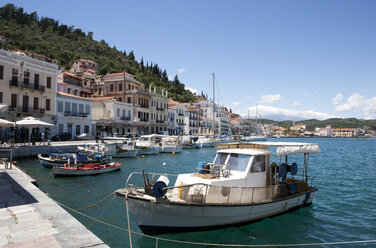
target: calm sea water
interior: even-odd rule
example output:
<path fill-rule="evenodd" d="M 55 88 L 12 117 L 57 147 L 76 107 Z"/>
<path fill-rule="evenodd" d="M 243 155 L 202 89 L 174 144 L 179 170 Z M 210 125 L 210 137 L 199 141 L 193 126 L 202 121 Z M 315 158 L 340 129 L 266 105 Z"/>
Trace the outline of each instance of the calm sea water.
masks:
<path fill-rule="evenodd" d="M 160 235 L 165 238 L 197 242 L 237 244 L 274 244 L 326 242 L 376 239 L 376 139 L 359 140 L 355 139 L 343 139 L 306 138 L 302 139 L 280 139 L 275 141 L 294 141 L 316 143 L 320 145 L 322 153 L 310 155 L 309 174 L 316 177 L 312 183 L 319 189 L 312 205 L 293 212 L 270 218 L 244 226 L 229 228 L 213 231 Z M 19 160 L 19 167 L 39 182 L 39 188 L 52 198 L 77 210 L 99 201 L 119 188 L 124 188 L 126 180 L 131 172 L 136 171 L 160 172 L 173 174 L 193 172 L 198 161 L 212 161 L 216 151 L 213 147 L 198 150 L 185 150 L 174 156 L 170 154 L 161 154 L 157 156 L 148 156 L 129 159 L 116 159 L 126 164 L 121 171 L 96 176 L 54 179 L 51 175 L 51 170 L 41 167 L 37 159 Z M 115 225 L 127 228 L 125 203 L 117 197 L 96 207 L 84 210 L 84 213 Z M 111 247 L 129 247 L 128 233 L 95 222 L 77 214 L 70 213 Z M 133 247 L 155 247 L 155 240 L 137 235 L 132 235 Z M 184 245 L 159 240 L 159 247 L 202 247 L 204 246 Z M 330 246 L 326 247 L 370 247 L 374 244 Z M 131 216 L 131 230 L 140 231 Z M 303 160 L 301 156 L 293 159 L 301 164 Z"/>

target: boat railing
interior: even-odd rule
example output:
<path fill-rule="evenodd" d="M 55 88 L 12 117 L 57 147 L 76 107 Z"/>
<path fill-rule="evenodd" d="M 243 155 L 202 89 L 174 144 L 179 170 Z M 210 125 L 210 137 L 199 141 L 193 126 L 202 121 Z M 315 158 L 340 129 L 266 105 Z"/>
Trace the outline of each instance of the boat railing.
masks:
<path fill-rule="evenodd" d="M 167 191 L 167 197 L 175 195 L 181 200 L 187 203 L 204 204 L 250 204 L 265 203 L 274 201 L 288 197 L 297 194 L 308 192 L 311 188 L 308 184 L 303 181 L 295 179 L 287 182 L 281 182 L 277 184 L 264 187 L 234 187 L 214 185 L 210 185 L 202 183 L 198 183 L 186 185 L 181 185 L 170 187 L 166 187 Z"/>
<path fill-rule="evenodd" d="M 184 184 L 183 183 L 175 186 L 169 186 L 162 189 L 167 190 L 166 197 L 187 203 L 202 204 L 254 204 L 270 202 L 289 197 L 290 196 L 307 192 L 312 189 L 312 184 L 310 185 L 305 181 L 294 178 L 288 178 L 282 182 L 278 182 L 275 184 L 262 187 L 239 187 L 216 185 L 212 185 L 204 183 Z M 132 172 L 126 181 L 126 188 L 141 188 L 136 186 L 144 184 L 142 180 L 134 180 L 136 174 L 142 176 L 143 172 Z M 159 173 L 147 173 L 147 177 L 151 177 L 150 180 L 157 181 L 159 176 L 169 177 L 170 182 L 172 177 L 177 177 L 177 174 Z M 313 176 L 308 178 L 313 179 Z"/>

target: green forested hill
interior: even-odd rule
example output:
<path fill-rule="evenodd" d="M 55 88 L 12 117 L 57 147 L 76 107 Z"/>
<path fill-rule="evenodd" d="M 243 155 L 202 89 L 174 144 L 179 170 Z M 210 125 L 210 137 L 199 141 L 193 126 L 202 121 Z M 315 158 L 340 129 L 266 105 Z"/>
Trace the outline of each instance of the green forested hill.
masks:
<path fill-rule="evenodd" d="M 354 118 L 330 118 L 332 119 L 322 120 L 311 119 L 309 120 L 295 121 L 296 125 L 301 124 L 307 124 L 316 127 L 324 128 L 327 125 L 331 125 L 332 128 L 360 128 L 366 130 L 371 130 L 376 131 L 376 120 L 362 120 Z M 264 119 L 263 118 L 262 123 L 267 124 L 271 124 L 279 126 L 286 128 L 291 127 L 295 123 L 292 121 L 274 121 L 270 120 Z"/>
<path fill-rule="evenodd" d="M 151 84 L 157 87 L 159 91 L 163 88 L 169 89 L 169 96 L 176 100 L 184 102 L 194 101 L 195 97 L 190 91 L 186 90 L 184 84 L 181 83 L 176 75 L 173 81 L 169 80 L 166 70 L 162 70 L 156 63 L 144 64 L 142 58 L 140 62 L 136 61 L 133 51 L 128 53 L 112 48 L 103 40 L 100 42 L 93 40 L 93 32 L 85 33 L 80 29 L 58 23 L 59 21 L 46 17 L 39 18 L 36 12 L 28 14 L 24 12 L 22 8 L 18 8 L 12 4 L 8 4 L 0 9 L 0 36 L 4 36 L 12 42 L 2 41 L 0 44 L 4 49 L 17 49 L 34 52 L 60 61 L 60 65 L 66 69 L 70 68 L 74 60 L 81 58 L 92 60 L 98 63 L 98 74 L 103 75 L 109 73 L 125 71 L 135 76 L 137 80 L 145 84 L 146 88 Z"/>

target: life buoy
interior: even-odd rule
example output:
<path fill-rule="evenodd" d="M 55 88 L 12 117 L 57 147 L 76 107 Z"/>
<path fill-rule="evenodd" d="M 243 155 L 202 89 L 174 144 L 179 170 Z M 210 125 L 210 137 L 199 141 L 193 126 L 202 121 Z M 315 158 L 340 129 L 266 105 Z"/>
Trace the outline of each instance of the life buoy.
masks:
<path fill-rule="evenodd" d="M 84 168 L 84 165 L 82 164 L 78 164 L 77 167 L 78 170 L 80 170 Z"/>

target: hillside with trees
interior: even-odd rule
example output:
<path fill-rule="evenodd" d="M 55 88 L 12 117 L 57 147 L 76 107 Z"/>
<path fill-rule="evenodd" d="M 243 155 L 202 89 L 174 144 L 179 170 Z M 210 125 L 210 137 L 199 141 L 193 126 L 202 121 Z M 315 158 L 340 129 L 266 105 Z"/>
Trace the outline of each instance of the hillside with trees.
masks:
<path fill-rule="evenodd" d="M 168 89 L 170 97 L 175 100 L 183 102 L 189 102 L 195 100 L 196 96 L 191 92 L 185 89 L 185 85 L 180 82 L 177 74 L 173 80 L 169 80 L 166 70 L 159 67 L 157 63 L 149 62 L 145 63 L 141 57 L 140 63 L 136 60 L 133 51 L 128 52 L 116 50 L 116 47 L 111 48 L 104 40 L 98 41 L 94 40 L 92 32 L 85 33 L 81 29 L 59 23 L 59 21 L 46 17 L 39 17 L 36 12 L 29 13 L 24 12 L 23 8 L 19 8 L 10 3 L 0 8 L 0 35 L 7 38 L 0 42 L 0 46 L 4 49 L 11 50 L 20 50 L 32 52 L 44 55 L 50 58 L 60 60 L 60 66 L 68 70 L 72 67 L 73 61 L 80 58 L 92 60 L 98 63 L 98 74 L 103 75 L 110 73 L 125 71 L 135 76 L 137 80 L 145 84 L 147 89 L 150 84 L 157 87 L 159 93 L 163 87 Z"/>

